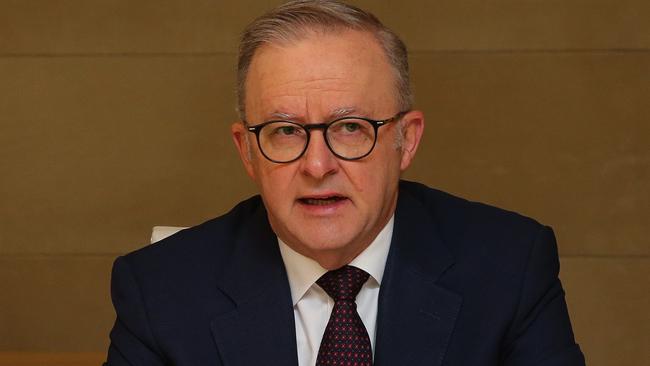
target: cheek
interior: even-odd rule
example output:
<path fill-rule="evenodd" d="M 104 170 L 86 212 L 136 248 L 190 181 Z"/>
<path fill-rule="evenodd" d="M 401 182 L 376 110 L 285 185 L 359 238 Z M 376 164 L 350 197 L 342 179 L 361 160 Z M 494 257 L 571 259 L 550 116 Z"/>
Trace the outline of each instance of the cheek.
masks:
<path fill-rule="evenodd" d="M 366 180 L 363 186 L 367 190 L 366 195 L 372 196 L 373 202 L 370 202 L 371 205 L 382 205 L 393 193 L 394 188 L 399 180 L 401 172 L 400 167 L 400 155 L 391 144 L 390 146 L 383 146 L 378 152 L 382 153 L 377 155 L 371 166 L 369 166 L 369 173 L 365 175 Z"/>
<path fill-rule="evenodd" d="M 358 196 L 360 203 L 367 207 L 376 207 L 382 204 L 386 195 L 386 188 L 390 185 L 391 181 L 398 179 L 398 175 L 392 172 L 396 170 L 394 163 L 379 159 L 366 162 L 362 165 L 348 170 L 346 175 L 353 187 L 355 192 Z"/>
<path fill-rule="evenodd" d="M 267 203 L 275 207 L 281 206 L 292 202 L 292 197 L 294 197 L 292 188 L 293 186 L 294 174 L 290 168 L 292 166 L 283 166 L 274 164 L 272 165 L 266 165 L 258 166 L 257 173 L 259 178 L 257 181 L 258 186 Z"/>

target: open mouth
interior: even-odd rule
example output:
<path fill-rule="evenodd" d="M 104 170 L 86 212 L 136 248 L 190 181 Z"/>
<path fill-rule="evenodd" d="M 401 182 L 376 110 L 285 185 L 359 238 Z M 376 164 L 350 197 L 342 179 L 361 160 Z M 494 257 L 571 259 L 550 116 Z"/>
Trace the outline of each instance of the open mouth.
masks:
<path fill-rule="evenodd" d="M 309 198 L 310 197 L 304 198 L 300 198 L 299 201 L 304 204 L 309 205 L 321 206 L 330 205 L 346 199 L 345 197 L 339 196 L 327 196 L 329 197 Z"/>

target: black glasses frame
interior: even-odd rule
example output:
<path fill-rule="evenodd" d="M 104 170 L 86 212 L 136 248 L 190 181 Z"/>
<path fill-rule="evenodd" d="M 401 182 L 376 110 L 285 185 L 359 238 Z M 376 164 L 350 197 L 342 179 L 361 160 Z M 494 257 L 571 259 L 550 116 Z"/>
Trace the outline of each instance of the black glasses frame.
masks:
<path fill-rule="evenodd" d="M 380 120 L 375 120 L 363 117 L 351 116 L 342 117 L 326 123 L 308 124 L 301 124 L 296 122 L 285 120 L 272 120 L 253 126 L 246 126 L 248 131 L 254 133 L 256 137 L 258 147 L 265 158 L 270 161 L 276 163 L 291 163 L 301 158 L 308 148 L 311 136 L 311 130 L 323 130 L 323 136 L 328 148 L 337 158 L 348 161 L 352 161 L 361 159 L 367 156 L 373 151 L 377 141 L 378 131 L 379 127 L 398 120 L 402 118 L 409 111 L 400 111 L 391 118 Z M 360 119 L 368 122 L 374 127 L 374 140 L 372 145 L 368 152 L 358 157 L 350 158 L 342 156 L 334 151 L 327 137 L 328 128 L 333 124 L 344 119 Z M 266 154 L 261 146 L 259 134 L 266 125 L 277 122 L 282 122 L 294 125 L 305 130 L 307 137 L 305 145 L 301 153 L 296 158 L 285 161 L 280 161 L 272 159 Z M 245 125 L 249 122 L 243 121 Z"/>

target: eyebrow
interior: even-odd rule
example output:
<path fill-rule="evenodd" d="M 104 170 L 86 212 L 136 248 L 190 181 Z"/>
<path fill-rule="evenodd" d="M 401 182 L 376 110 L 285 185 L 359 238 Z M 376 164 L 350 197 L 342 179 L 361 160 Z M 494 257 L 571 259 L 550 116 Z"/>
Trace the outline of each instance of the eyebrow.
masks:
<path fill-rule="evenodd" d="M 341 107 L 343 108 L 338 108 L 333 111 L 330 115 L 330 118 L 334 118 L 346 116 L 354 113 L 357 110 L 353 107 Z"/>
<path fill-rule="evenodd" d="M 272 119 L 292 120 L 296 116 L 288 113 L 280 112 L 274 112 L 269 115 L 269 117 Z"/>
<path fill-rule="evenodd" d="M 334 109 L 329 115 L 326 122 L 337 118 L 347 116 L 354 113 L 358 110 L 353 107 L 343 107 Z M 290 120 L 294 120 L 298 117 L 295 115 L 290 113 L 275 111 L 269 115 L 270 119 Z"/>

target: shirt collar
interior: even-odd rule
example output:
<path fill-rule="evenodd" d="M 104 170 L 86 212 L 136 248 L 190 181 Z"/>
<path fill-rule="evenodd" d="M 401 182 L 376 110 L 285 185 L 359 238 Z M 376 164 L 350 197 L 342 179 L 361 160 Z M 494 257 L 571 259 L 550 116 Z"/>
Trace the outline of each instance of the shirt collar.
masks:
<path fill-rule="evenodd" d="M 308 290 L 327 270 L 321 267 L 316 261 L 297 252 L 291 248 L 278 237 L 278 241 L 280 250 L 287 274 L 291 291 L 293 305 L 295 306 Z M 367 272 L 370 276 L 375 281 L 377 286 L 381 284 L 392 236 L 394 221 L 394 214 L 369 246 L 353 260 L 350 264 Z"/>

